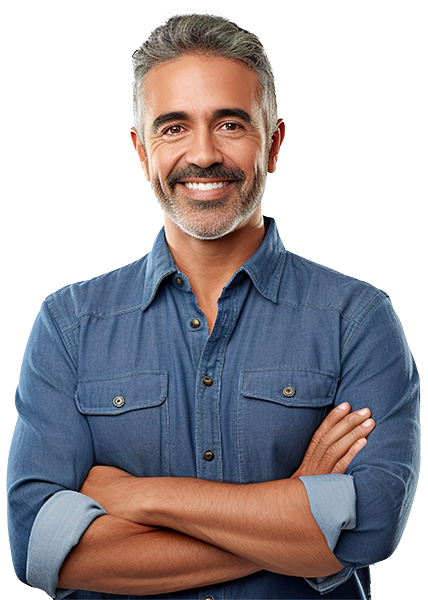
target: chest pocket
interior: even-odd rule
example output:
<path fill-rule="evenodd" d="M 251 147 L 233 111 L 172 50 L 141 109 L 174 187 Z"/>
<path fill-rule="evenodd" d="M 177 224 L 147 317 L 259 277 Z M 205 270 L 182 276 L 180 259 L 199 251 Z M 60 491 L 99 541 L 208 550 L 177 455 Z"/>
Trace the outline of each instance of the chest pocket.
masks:
<path fill-rule="evenodd" d="M 167 398 L 168 394 L 168 372 L 152 370 L 121 374 L 111 377 L 80 381 L 76 393 L 76 403 L 79 411 L 86 416 L 93 438 L 96 464 L 104 464 L 118 467 L 140 476 L 167 476 L 169 472 L 169 415 Z"/>
<path fill-rule="evenodd" d="M 326 415 L 334 400 L 338 379 L 329 374 L 313 370 L 303 370 L 288 368 L 281 369 L 245 370 L 241 372 L 238 405 L 238 446 L 240 477 L 242 483 L 277 479 L 291 476 L 299 466 L 313 434 Z"/>

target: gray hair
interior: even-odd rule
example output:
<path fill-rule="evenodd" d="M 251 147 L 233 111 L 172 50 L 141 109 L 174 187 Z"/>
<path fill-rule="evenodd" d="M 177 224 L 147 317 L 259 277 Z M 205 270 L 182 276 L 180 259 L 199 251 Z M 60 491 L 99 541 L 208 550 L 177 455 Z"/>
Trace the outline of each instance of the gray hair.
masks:
<path fill-rule="evenodd" d="M 141 46 L 132 56 L 134 76 L 133 91 L 134 123 L 142 142 L 142 131 L 144 102 L 144 81 L 150 70 L 158 64 L 175 60 L 186 54 L 196 54 L 213 55 L 244 62 L 258 74 L 260 99 L 263 111 L 266 131 L 269 137 L 272 136 L 277 127 L 277 109 L 273 71 L 261 42 L 255 35 L 239 27 L 234 23 L 222 17 L 202 14 L 175 15 L 163 25 L 155 29 Z"/>

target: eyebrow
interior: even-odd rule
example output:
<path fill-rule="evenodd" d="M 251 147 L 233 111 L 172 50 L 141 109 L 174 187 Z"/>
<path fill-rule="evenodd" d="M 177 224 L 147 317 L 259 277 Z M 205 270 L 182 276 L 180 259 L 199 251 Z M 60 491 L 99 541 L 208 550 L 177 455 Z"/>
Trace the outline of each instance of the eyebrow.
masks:
<path fill-rule="evenodd" d="M 157 133 L 162 125 L 172 121 L 181 120 L 188 120 L 189 116 L 188 113 L 175 111 L 159 115 L 153 122 L 151 127 L 152 133 Z M 250 115 L 245 111 L 239 108 L 223 108 L 215 111 L 213 117 L 215 119 L 226 117 L 237 117 L 250 124 L 254 124 Z"/>
<path fill-rule="evenodd" d="M 162 114 L 155 119 L 152 124 L 151 129 L 153 133 L 157 133 L 160 127 L 164 124 L 172 121 L 179 120 L 188 120 L 188 114 L 184 112 L 171 112 Z"/>
<path fill-rule="evenodd" d="M 252 125 L 253 120 L 249 114 L 245 111 L 241 109 L 237 108 L 226 108 L 224 109 L 220 109 L 214 112 L 214 118 L 231 117 L 238 117 Z"/>

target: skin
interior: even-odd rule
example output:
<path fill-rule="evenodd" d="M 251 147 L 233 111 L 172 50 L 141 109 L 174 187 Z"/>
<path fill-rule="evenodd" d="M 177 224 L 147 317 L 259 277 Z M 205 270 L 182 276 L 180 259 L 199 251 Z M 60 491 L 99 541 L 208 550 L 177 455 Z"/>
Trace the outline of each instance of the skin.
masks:
<path fill-rule="evenodd" d="M 131 133 L 133 143 L 138 153 L 146 178 L 151 184 L 161 204 L 163 195 L 175 195 L 175 204 L 179 206 L 181 225 L 174 220 L 174 216 L 165 211 L 165 234 L 170 249 L 178 268 L 188 276 L 200 308 L 206 314 L 210 332 L 214 325 L 217 312 L 217 300 L 224 286 L 234 273 L 257 249 L 264 237 L 264 227 L 260 202 L 266 174 L 275 172 L 279 150 L 284 136 L 284 125 L 281 119 L 271 139 L 267 138 L 263 125 L 263 116 L 259 99 L 257 77 L 254 71 L 241 62 L 215 57 L 186 56 L 175 61 L 157 66 L 147 76 L 145 84 L 145 107 L 144 146 L 135 129 Z M 166 182 L 170 174 L 192 166 L 201 169 L 207 169 L 217 164 L 228 170 L 240 169 L 246 179 L 242 182 L 230 181 L 222 177 L 184 177 L 171 187 Z M 253 188 L 255 179 L 260 181 L 260 198 L 251 214 L 239 214 L 240 194 L 249 194 Z M 188 181 L 202 183 L 212 182 L 221 183 L 229 181 L 227 186 L 216 190 L 204 191 L 187 189 L 183 184 Z M 221 206 L 196 210 L 192 205 L 192 200 L 207 204 L 223 201 Z M 192 225 L 205 232 L 208 239 L 200 239 L 188 233 Z M 165 119 L 159 127 L 154 126 L 163 117 L 180 113 L 187 118 Z M 216 239 L 209 239 L 217 231 L 230 232 Z M 230 216 L 239 213 L 230 230 Z M 250 121 L 237 114 L 237 110 L 250 117 Z"/>
<path fill-rule="evenodd" d="M 122 594 L 154 594 L 175 591 L 232 580 L 263 569 L 294 576 L 317 577 L 338 572 L 343 567 L 331 551 L 311 512 L 305 489 L 298 476 L 345 472 L 375 426 L 369 408 L 354 413 L 347 402 L 332 410 L 315 433 L 299 468 L 290 479 L 243 485 L 184 478 L 138 478 L 116 468 L 96 466 L 90 471 L 80 491 L 100 502 L 109 514 L 93 521 L 61 567 L 58 586 Z M 179 269 L 187 275 L 211 331 L 215 324 L 218 299 L 224 286 L 237 269 L 255 252 L 265 235 L 259 198 L 251 197 L 254 189 L 263 190 L 266 172 L 274 172 L 285 128 L 281 120 L 272 138 L 268 139 L 262 125 L 263 121 L 255 73 L 243 63 L 215 57 L 187 56 L 155 67 L 146 78 L 144 145 L 135 130 L 130 133 L 144 171 L 165 211 L 165 230 L 167 242 Z M 227 182 L 225 186 L 210 190 L 189 189 L 183 184 L 190 183 Z M 206 170 L 213 166 L 224 169 L 213 176 L 196 176 L 197 168 Z M 240 173 L 239 180 L 231 178 L 231 173 Z M 252 211 L 248 211 L 248 199 L 253 202 Z"/>

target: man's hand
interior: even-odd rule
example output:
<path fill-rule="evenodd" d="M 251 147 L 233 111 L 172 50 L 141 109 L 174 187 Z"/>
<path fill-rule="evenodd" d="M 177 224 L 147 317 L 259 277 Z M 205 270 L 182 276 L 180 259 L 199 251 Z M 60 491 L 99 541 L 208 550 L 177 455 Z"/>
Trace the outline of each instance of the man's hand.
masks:
<path fill-rule="evenodd" d="M 327 474 L 333 473 L 344 474 L 355 456 L 367 443 L 367 437 L 375 426 L 374 420 L 370 418 L 371 413 L 370 409 L 366 408 L 350 413 L 351 406 L 346 401 L 332 410 L 322 423 L 313 436 L 300 466 L 297 471 L 293 474 L 292 478 L 303 476 Z"/>

